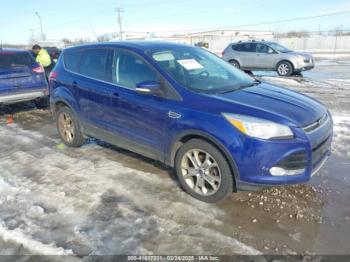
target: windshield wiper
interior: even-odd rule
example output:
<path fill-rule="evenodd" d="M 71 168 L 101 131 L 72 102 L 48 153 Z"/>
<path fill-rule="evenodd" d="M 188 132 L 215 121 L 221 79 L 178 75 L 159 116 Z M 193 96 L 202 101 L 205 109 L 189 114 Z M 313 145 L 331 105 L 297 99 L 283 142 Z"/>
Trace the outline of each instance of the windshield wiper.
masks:
<path fill-rule="evenodd" d="M 252 82 L 251 83 L 239 85 L 239 86 L 228 90 L 224 90 L 224 91 L 218 93 L 223 94 L 228 93 L 240 90 L 251 87 L 257 85 L 258 85 L 262 82 L 260 80 L 256 80 Z"/>
<path fill-rule="evenodd" d="M 251 87 L 257 85 L 258 85 L 262 82 L 260 80 L 256 80 L 252 82 L 244 85 L 240 85 L 240 88 L 239 89 Z"/>

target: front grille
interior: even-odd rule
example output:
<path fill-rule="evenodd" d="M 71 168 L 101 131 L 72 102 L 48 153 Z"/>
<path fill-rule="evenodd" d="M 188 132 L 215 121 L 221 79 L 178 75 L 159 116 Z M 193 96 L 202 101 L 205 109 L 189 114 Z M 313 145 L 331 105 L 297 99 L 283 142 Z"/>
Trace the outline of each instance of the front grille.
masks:
<path fill-rule="evenodd" d="M 326 140 L 321 143 L 312 150 L 312 163 L 314 169 L 320 162 L 329 152 L 329 139 L 331 138 L 327 138 Z"/>
<path fill-rule="evenodd" d="M 307 133 L 308 133 L 312 132 L 321 127 L 329 121 L 329 117 L 328 113 L 326 114 L 321 118 L 315 122 L 307 126 L 303 127 L 303 130 Z"/>
<path fill-rule="evenodd" d="M 301 152 L 294 153 L 290 155 L 286 158 L 279 162 L 276 166 L 284 169 L 291 170 L 302 169 L 306 168 L 308 162 L 307 155 L 305 151 L 299 151 Z"/>
<path fill-rule="evenodd" d="M 304 60 L 305 63 L 310 63 L 312 61 L 310 60 Z"/>

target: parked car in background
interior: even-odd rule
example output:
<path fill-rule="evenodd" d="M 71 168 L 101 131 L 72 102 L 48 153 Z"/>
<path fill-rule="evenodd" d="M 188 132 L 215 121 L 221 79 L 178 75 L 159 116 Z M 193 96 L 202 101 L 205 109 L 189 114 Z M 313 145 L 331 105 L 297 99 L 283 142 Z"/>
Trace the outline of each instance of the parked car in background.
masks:
<path fill-rule="evenodd" d="M 204 48 L 209 49 L 209 43 L 207 42 L 201 42 L 203 41 L 195 43 L 196 48 L 197 47 L 201 47 Z"/>
<path fill-rule="evenodd" d="M 253 40 L 251 41 L 247 41 L 230 44 L 223 52 L 223 59 L 227 61 L 237 68 L 250 71 L 258 70 L 267 71 L 276 71 L 281 76 L 289 76 L 295 73 L 299 73 L 303 71 L 314 69 L 314 59 L 311 54 L 296 52 L 291 50 L 275 42 L 263 41 L 257 41 Z"/>
<path fill-rule="evenodd" d="M 65 49 L 50 77 L 50 98 L 51 108 L 55 117 L 59 134 L 66 145 L 74 147 L 82 146 L 86 137 L 95 137 L 164 163 L 175 168 L 177 176 L 183 188 L 192 196 L 205 202 L 218 202 L 238 189 L 246 189 L 250 190 L 265 186 L 300 183 L 307 182 L 311 177 L 323 164 L 329 155 L 333 131 L 333 124 L 331 116 L 324 105 L 313 99 L 299 93 L 258 81 L 202 48 L 163 42 L 133 41 L 93 44 Z"/>
<path fill-rule="evenodd" d="M 31 53 L 29 51 L 14 49 L 0 49 L 0 104 L 11 104 L 29 101 L 34 101 L 38 107 L 43 107 L 47 105 L 47 100 L 49 93 L 48 86 L 44 70 L 35 60 Z"/>
<path fill-rule="evenodd" d="M 47 51 L 49 54 L 53 62 L 54 61 L 56 63 L 61 53 L 61 50 L 56 47 L 43 47 L 43 49 L 47 50 Z"/>

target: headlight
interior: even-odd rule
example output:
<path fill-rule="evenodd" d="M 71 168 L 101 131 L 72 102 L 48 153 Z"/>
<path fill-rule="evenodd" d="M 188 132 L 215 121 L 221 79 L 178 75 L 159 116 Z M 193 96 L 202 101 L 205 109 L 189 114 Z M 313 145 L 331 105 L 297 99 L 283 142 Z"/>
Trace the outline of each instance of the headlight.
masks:
<path fill-rule="evenodd" d="M 223 113 L 223 116 L 234 126 L 243 133 L 249 136 L 262 139 L 289 139 L 294 137 L 292 130 L 287 126 L 283 125 L 270 121 L 258 118 L 248 116 L 232 114 L 227 113 Z"/>

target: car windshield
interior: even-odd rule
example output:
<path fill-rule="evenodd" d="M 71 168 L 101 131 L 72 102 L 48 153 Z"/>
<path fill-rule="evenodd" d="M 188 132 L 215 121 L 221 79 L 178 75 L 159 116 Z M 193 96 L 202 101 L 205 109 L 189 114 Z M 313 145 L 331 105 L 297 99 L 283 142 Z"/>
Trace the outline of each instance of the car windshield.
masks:
<path fill-rule="evenodd" d="M 182 47 L 169 50 L 156 50 L 151 53 L 152 58 L 170 75 L 179 83 L 185 87 L 196 92 L 211 93 L 222 93 L 234 91 L 242 88 L 251 86 L 256 84 L 258 82 L 249 76 L 213 54 L 200 48 L 188 47 Z"/>
<path fill-rule="evenodd" d="M 0 68 L 7 68 L 18 67 L 29 66 L 33 64 L 35 62 L 34 61 L 30 54 L 25 52 L 18 53 L 14 52 L 0 52 Z"/>
<path fill-rule="evenodd" d="M 270 43 L 269 46 L 275 50 L 279 52 L 284 53 L 292 52 L 292 51 L 285 47 L 279 44 L 275 43 Z"/>

